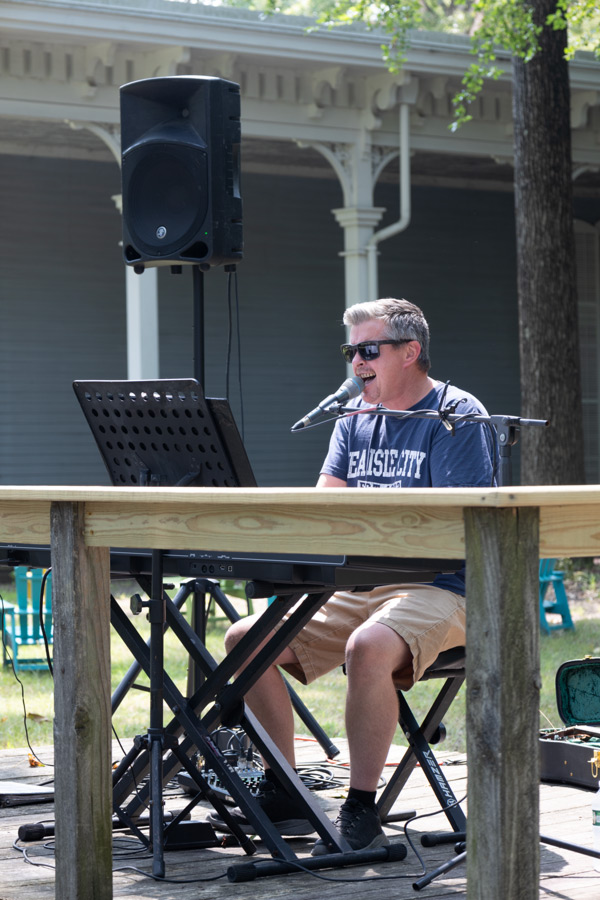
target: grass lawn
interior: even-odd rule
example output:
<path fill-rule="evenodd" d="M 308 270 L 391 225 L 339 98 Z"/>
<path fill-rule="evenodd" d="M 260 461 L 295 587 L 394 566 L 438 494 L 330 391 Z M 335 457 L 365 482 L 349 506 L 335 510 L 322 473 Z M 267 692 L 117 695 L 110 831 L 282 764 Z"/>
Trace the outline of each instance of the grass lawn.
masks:
<path fill-rule="evenodd" d="M 565 660 L 580 659 L 587 655 L 600 656 L 600 606 L 596 612 L 596 570 L 584 576 L 571 572 L 569 585 L 574 591 L 571 608 L 576 627 L 574 632 L 557 631 L 540 639 L 541 655 L 542 691 L 540 705 L 540 727 L 560 726 L 555 697 L 554 677 L 557 669 Z M 29 742 L 33 749 L 52 742 L 53 693 L 51 676 L 48 671 L 20 671 L 18 682 L 11 666 L 3 666 L 0 672 L 0 748 L 23 747 L 27 745 L 26 726 Z M 343 714 L 345 690 L 345 678 L 341 670 L 337 670 L 308 688 L 294 683 L 296 691 L 331 738 L 345 735 Z M 149 696 L 147 692 L 131 690 L 115 714 L 113 724 L 117 735 L 126 739 L 146 731 L 148 724 Z M 465 752 L 465 696 L 464 685 L 445 719 L 447 734 L 444 749 Z M 172 634 L 167 632 L 165 640 L 165 667 L 180 689 L 185 691 L 187 672 L 186 660 Z M 132 662 L 131 656 L 117 636 L 113 635 L 111 647 L 112 659 L 112 689 L 118 685 Z M 410 697 L 411 707 L 418 714 L 428 708 L 439 687 L 439 682 L 423 682 L 412 689 Z M 225 623 L 222 619 L 211 617 L 207 638 L 208 649 L 217 660 L 222 658 Z M 136 618 L 136 624 L 146 637 L 150 632 L 144 614 Z M 9 584 L 1 587 L 3 600 L 10 602 L 15 598 Z M 299 721 L 296 728 L 299 734 L 310 734 Z M 121 601 L 125 610 L 129 611 L 129 603 L 127 597 Z M 147 678 L 141 674 L 139 684 L 148 685 Z M 396 737 L 397 743 L 405 743 L 399 732 Z M 245 611 L 245 604 L 240 602 L 238 610 Z M 166 722 L 171 716 L 166 709 Z"/>

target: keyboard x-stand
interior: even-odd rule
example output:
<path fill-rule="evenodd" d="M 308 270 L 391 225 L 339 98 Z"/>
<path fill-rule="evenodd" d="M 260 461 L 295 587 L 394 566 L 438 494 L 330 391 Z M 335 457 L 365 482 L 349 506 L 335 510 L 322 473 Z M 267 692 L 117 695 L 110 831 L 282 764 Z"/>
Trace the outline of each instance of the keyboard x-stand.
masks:
<path fill-rule="evenodd" d="M 148 800 L 152 805 L 153 835 L 153 854 L 159 853 L 156 866 L 160 865 L 160 841 L 156 841 L 156 830 L 161 824 L 153 806 L 161 801 L 157 784 L 167 782 L 183 765 L 195 781 L 201 794 L 214 805 L 248 854 L 254 853 L 254 843 L 236 829 L 227 807 L 222 805 L 189 758 L 197 749 L 244 813 L 271 853 L 273 860 L 231 867 L 228 873 L 229 880 L 238 881 L 270 874 L 296 871 L 298 859 L 294 851 L 281 837 L 237 773 L 211 738 L 211 733 L 220 726 L 240 726 L 276 773 L 287 791 L 304 805 L 306 816 L 317 832 L 333 849 L 330 855 L 302 861 L 304 867 L 323 868 L 405 857 L 406 847 L 398 844 L 372 851 L 352 852 L 319 806 L 313 803 L 309 792 L 254 717 L 244 706 L 243 697 L 298 632 L 333 593 L 333 586 L 311 587 L 309 594 L 288 585 L 273 585 L 277 596 L 234 650 L 220 664 L 216 663 L 173 602 L 165 597 L 160 605 L 164 610 L 164 622 L 156 621 L 155 643 L 161 641 L 165 623 L 170 627 L 194 662 L 201 667 L 206 680 L 190 699 L 184 697 L 166 673 L 162 673 L 163 697 L 175 714 L 164 730 L 165 759 L 157 759 L 156 742 L 138 742 L 115 772 L 114 794 L 115 812 L 124 821 L 134 821 Z M 120 607 L 114 606 L 112 623 L 146 673 L 152 672 L 152 656 L 160 657 L 160 652 L 147 646 Z M 297 603 L 290 616 L 239 675 L 235 674 Z M 169 830 L 177 826 L 180 818 L 166 825 L 164 833 L 168 842 Z M 151 776 L 148 784 L 138 787 L 148 771 Z M 150 727 L 161 729 L 156 716 Z"/>

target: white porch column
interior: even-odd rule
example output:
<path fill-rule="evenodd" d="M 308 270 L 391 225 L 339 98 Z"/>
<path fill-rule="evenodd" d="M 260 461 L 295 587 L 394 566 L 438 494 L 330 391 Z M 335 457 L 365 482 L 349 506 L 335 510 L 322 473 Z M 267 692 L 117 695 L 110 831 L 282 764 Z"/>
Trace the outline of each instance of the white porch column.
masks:
<path fill-rule="evenodd" d="M 157 268 L 147 268 L 142 275 L 137 275 L 130 266 L 126 266 L 126 277 L 127 349 L 128 379 L 133 380 L 159 378 L 159 346 Z"/>
<path fill-rule="evenodd" d="M 344 249 L 341 254 L 345 263 L 345 307 L 369 299 L 368 262 L 366 248 L 386 208 L 373 206 L 374 168 L 380 157 L 379 151 L 373 151 L 369 129 L 363 128 L 356 131 L 356 138 L 353 143 L 337 144 L 328 144 L 317 142 L 302 142 L 300 146 L 310 146 L 317 150 L 328 160 L 338 176 L 343 194 L 344 206 L 331 212 L 344 230 Z"/>
<path fill-rule="evenodd" d="M 344 230 L 344 251 L 340 254 L 344 257 L 345 269 L 345 285 L 346 307 L 365 300 L 376 299 L 369 296 L 369 285 L 367 253 L 366 248 L 386 208 L 368 206 L 370 207 L 347 207 L 331 210 L 337 222 Z"/>

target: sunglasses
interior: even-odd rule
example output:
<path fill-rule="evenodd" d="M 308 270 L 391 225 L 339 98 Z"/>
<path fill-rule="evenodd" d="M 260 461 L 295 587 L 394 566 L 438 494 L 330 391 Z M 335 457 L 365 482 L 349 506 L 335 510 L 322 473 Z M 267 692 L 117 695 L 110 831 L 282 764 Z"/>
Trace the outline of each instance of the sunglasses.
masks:
<path fill-rule="evenodd" d="M 356 344 L 343 344 L 340 349 L 344 358 L 347 363 L 351 364 L 357 351 L 361 358 L 367 362 L 375 359 L 380 356 L 380 346 L 386 344 L 398 345 L 409 342 L 412 339 L 406 339 L 394 340 L 389 339 L 385 340 L 380 340 L 366 341 Z"/>

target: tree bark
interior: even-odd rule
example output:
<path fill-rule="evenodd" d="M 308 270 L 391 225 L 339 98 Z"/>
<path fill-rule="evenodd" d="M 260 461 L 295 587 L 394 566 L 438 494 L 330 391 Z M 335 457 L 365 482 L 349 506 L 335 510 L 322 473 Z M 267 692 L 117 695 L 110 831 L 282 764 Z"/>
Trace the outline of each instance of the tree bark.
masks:
<path fill-rule="evenodd" d="M 541 49 L 530 62 L 514 59 L 513 111 L 515 163 L 515 198 L 520 344 L 522 417 L 551 420 L 550 428 L 524 427 L 521 432 L 521 480 L 523 484 L 575 484 L 584 482 L 583 437 L 574 234 L 573 224 L 569 73 L 564 54 L 568 33 L 544 26 L 540 38 Z M 556 0 L 529 0 L 537 24 L 543 25 L 548 14 L 556 10 Z"/>

